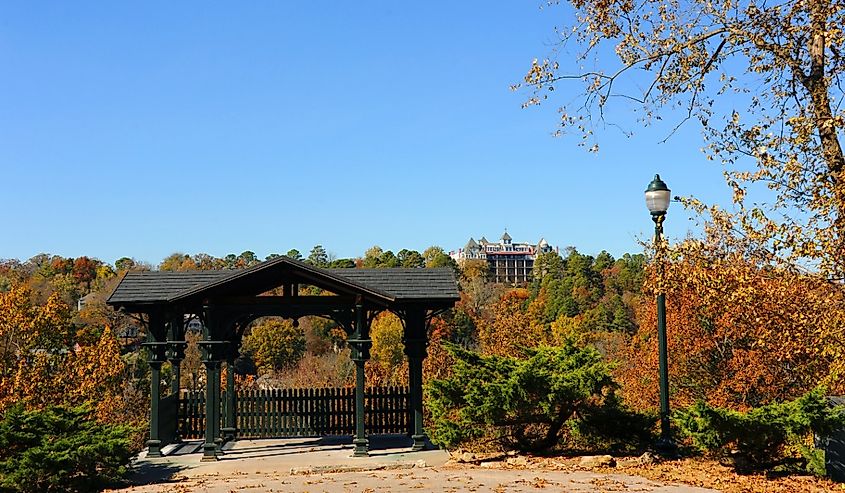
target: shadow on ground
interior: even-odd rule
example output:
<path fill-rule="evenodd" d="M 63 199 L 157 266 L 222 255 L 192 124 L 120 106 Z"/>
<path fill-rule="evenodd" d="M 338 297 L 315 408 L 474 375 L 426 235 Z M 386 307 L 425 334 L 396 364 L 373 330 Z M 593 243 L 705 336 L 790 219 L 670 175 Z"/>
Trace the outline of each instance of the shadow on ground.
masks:
<path fill-rule="evenodd" d="M 117 486 L 124 487 L 149 484 L 163 484 L 177 481 L 176 474 L 185 469 L 186 466 L 168 463 L 155 463 L 148 461 L 144 461 L 133 465 L 132 471 L 123 483 Z"/>

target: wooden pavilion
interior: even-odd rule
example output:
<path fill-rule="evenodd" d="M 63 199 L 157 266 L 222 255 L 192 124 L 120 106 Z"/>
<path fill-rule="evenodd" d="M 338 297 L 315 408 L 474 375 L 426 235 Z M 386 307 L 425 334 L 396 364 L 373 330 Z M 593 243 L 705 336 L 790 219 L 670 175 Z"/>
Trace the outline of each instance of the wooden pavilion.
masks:
<path fill-rule="evenodd" d="M 365 433 L 365 366 L 372 343 L 369 333 L 370 322 L 381 311 L 392 311 L 402 320 L 404 331 L 404 351 L 408 359 L 413 450 L 424 449 L 426 437 L 423 430 L 422 361 L 426 357 L 427 325 L 433 315 L 452 307 L 459 298 L 454 272 L 449 268 L 423 269 L 322 269 L 283 256 L 242 270 L 175 272 L 128 272 L 106 302 L 126 312 L 146 315 L 148 341 L 144 345 L 148 349 L 151 380 L 150 438 L 147 442 L 149 457 L 161 456 L 163 446 L 177 439 L 176 427 L 179 395 L 179 371 L 185 348 L 185 317 L 190 314 L 200 317 L 203 323 L 202 360 L 206 370 L 205 425 L 203 460 L 217 460 L 224 442 L 237 439 L 234 371 L 226 371 L 226 402 L 221 402 L 221 370 L 223 362 L 232 369 L 247 325 L 259 317 L 276 316 L 296 320 L 304 316 L 328 317 L 345 330 L 356 370 L 354 456 L 367 456 L 369 443 Z M 173 385 L 168 395 L 162 396 L 160 372 L 165 361 L 173 367 Z M 312 286 L 329 295 L 301 295 L 303 286 Z"/>

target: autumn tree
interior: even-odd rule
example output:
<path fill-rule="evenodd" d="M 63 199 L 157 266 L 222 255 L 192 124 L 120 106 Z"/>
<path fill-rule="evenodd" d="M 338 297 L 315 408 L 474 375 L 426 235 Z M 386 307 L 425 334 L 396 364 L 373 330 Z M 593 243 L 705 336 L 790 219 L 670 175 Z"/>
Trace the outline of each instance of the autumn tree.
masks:
<path fill-rule="evenodd" d="M 260 370 L 265 372 L 276 371 L 295 365 L 302 357 L 306 348 L 305 337 L 302 330 L 294 325 L 291 320 L 274 318 L 265 318 L 253 323 L 248 334 L 242 342 L 243 351 L 250 355 Z"/>
<path fill-rule="evenodd" d="M 370 335 L 372 339 L 371 360 L 367 368 L 369 380 L 374 385 L 401 385 L 407 382 L 408 371 L 404 352 L 403 333 L 403 326 L 401 321 L 395 314 L 388 312 L 382 312 L 373 320 L 370 330 Z"/>
<path fill-rule="evenodd" d="M 186 388 L 195 391 L 204 387 L 204 381 L 205 373 L 202 361 L 202 354 L 199 343 L 202 339 L 202 334 L 195 331 L 186 331 L 184 338 L 187 343 L 183 360 L 181 363 L 181 376 L 180 388 Z"/>
<path fill-rule="evenodd" d="M 608 106 L 627 103 L 646 124 L 676 116 L 679 125 L 691 119 L 703 127 L 707 157 L 725 163 L 727 184 L 732 188 L 736 211 L 730 213 L 688 199 L 687 204 L 710 216 L 710 226 L 754 240 L 744 246 L 767 263 L 807 267 L 829 279 L 845 279 L 845 161 L 840 140 L 845 119 L 839 104 L 844 95 L 840 79 L 845 69 L 845 3 L 831 0 L 789 0 L 773 3 L 733 0 L 718 2 L 695 0 L 680 3 L 672 0 L 569 0 L 576 23 L 560 29 L 559 54 L 575 44 L 579 53 L 575 58 L 582 67 L 596 59 L 596 69 L 573 70 L 555 57 L 533 63 L 523 82 L 533 91 L 526 105 L 541 104 L 568 80 L 584 82 L 582 97 L 560 108 L 562 128 L 580 130 L 587 144 L 593 143 L 596 124 L 604 121 Z"/>
<path fill-rule="evenodd" d="M 91 284 L 97 277 L 98 269 L 102 264 L 101 261 L 84 256 L 76 258 L 73 262 L 72 275 L 77 282 L 85 284 L 87 290 L 90 290 Z"/>
<path fill-rule="evenodd" d="M 100 327 L 96 330 L 86 326 L 77 326 L 73 321 L 73 310 L 63 301 L 58 293 L 52 293 L 44 304 L 36 303 L 32 292 L 26 285 L 16 284 L 9 291 L 0 293 L 0 413 L 14 404 L 30 409 L 41 409 L 55 405 L 74 406 L 89 403 L 99 421 L 141 426 L 146 419 L 146 396 L 132 391 L 118 342 L 108 326 Z M 142 443 L 138 435 L 136 444 Z"/>
<path fill-rule="evenodd" d="M 188 254 L 176 252 L 168 256 L 159 264 L 158 269 L 161 271 L 181 271 L 196 270 L 197 268 L 196 262 Z"/>
<path fill-rule="evenodd" d="M 381 262 L 382 256 L 385 252 L 380 246 L 374 244 L 374 246 L 366 250 L 362 259 L 361 267 L 366 268 L 377 268 L 381 266 Z"/>
<path fill-rule="evenodd" d="M 200 253 L 193 255 L 192 260 L 197 270 L 213 270 L 225 268 L 225 264 L 223 260 L 206 253 Z"/>
<path fill-rule="evenodd" d="M 423 251 L 422 255 L 425 261 L 425 268 L 451 267 L 457 274 L 459 270 L 456 262 L 446 253 L 442 247 L 436 246 L 432 246 Z"/>
<path fill-rule="evenodd" d="M 492 282 L 489 278 L 489 268 L 486 260 L 476 259 L 465 259 L 460 264 L 460 273 L 459 280 L 461 288 L 461 297 L 460 308 L 471 316 L 477 319 L 488 318 L 485 312 L 492 302 L 502 294 L 503 286 Z"/>
<path fill-rule="evenodd" d="M 718 257 L 699 240 L 688 240 L 673 251 L 662 281 L 656 274 L 656 264 L 649 268 L 641 301 L 637 306 L 638 330 L 618 360 L 617 374 L 627 401 L 639 408 L 655 408 L 657 404 L 657 356 L 656 317 L 652 295 L 661 284 L 666 292 L 670 382 L 673 406 L 683 407 L 704 399 L 714 405 L 742 410 L 776 401 L 794 399 L 821 384 L 827 385 L 832 392 L 841 393 L 845 334 L 842 329 L 845 313 L 837 307 L 845 306 L 843 291 L 820 277 L 748 262 L 739 251 Z"/>
<path fill-rule="evenodd" d="M 486 354 L 497 355 L 513 355 L 518 353 L 522 347 L 531 347 L 550 341 L 546 326 L 536 318 L 536 311 L 544 300 L 535 301 L 533 314 L 529 311 L 531 302 L 529 290 L 517 288 L 505 292 L 490 308 L 492 319 L 479 321 L 478 336 L 481 351 Z"/>
<path fill-rule="evenodd" d="M 0 410 L 15 402 L 32 400 L 46 404 L 59 399 L 63 392 L 57 379 L 51 376 L 60 367 L 63 360 L 61 354 L 71 346 L 75 331 L 71 321 L 72 311 L 56 292 L 50 296 L 44 306 L 33 302 L 33 293 L 26 287 L 18 285 L 0 295 Z"/>

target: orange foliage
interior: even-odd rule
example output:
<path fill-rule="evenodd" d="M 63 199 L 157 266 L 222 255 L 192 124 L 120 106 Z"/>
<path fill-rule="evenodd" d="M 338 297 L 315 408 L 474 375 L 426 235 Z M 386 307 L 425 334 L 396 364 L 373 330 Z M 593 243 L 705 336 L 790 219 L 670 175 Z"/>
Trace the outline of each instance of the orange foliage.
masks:
<path fill-rule="evenodd" d="M 14 286 L 9 291 L 0 293 L 0 411 L 15 403 L 21 403 L 30 409 L 59 404 L 74 405 L 91 402 L 99 419 L 104 421 L 137 424 L 146 419 L 143 403 L 139 404 L 138 395 L 128 391 L 124 378 L 127 370 L 120 356 L 120 344 L 107 326 L 94 340 L 83 338 L 74 343 L 76 332 L 71 321 L 72 311 L 57 293 L 52 294 L 43 305 L 34 304 L 31 291 L 24 286 Z"/>
<path fill-rule="evenodd" d="M 478 337 L 481 351 L 486 354 L 507 355 L 518 354 L 521 347 L 532 347 L 542 343 L 550 343 L 551 335 L 549 328 L 541 322 L 542 305 L 545 301 L 545 296 L 539 296 L 529 304 L 530 294 L 527 289 L 517 288 L 506 292 L 490 308 L 492 320 L 478 320 Z"/>
<path fill-rule="evenodd" d="M 435 379 L 441 379 L 449 377 L 452 372 L 452 367 L 454 363 L 454 358 L 447 352 L 443 346 L 443 342 L 449 340 L 452 334 L 452 328 L 446 321 L 441 318 L 436 317 L 431 320 L 429 335 L 429 344 L 427 350 L 428 355 L 423 361 L 423 382 L 427 383 Z"/>
<path fill-rule="evenodd" d="M 739 254 L 716 256 L 693 250 L 683 250 L 680 258 L 666 266 L 667 325 L 671 400 L 674 407 L 684 407 L 702 398 L 713 404 L 742 410 L 776 400 L 792 399 L 820 384 L 827 384 L 832 392 L 843 392 L 841 359 L 845 296 L 841 287 L 814 276 L 768 267 L 760 267 L 748 262 Z M 658 407 L 658 359 L 656 325 L 656 272 L 651 265 L 644 287 L 644 293 L 637 308 L 640 330 L 617 356 L 622 361 L 616 375 L 628 403 L 639 409 Z"/>

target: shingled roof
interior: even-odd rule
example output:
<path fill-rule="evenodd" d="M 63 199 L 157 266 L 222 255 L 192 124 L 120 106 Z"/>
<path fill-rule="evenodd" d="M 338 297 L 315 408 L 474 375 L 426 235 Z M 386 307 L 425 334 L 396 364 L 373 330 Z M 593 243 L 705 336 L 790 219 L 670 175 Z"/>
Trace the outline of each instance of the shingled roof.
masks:
<path fill-rule="evenodd" d="M 146 303 L 165 302 L 172 296 L 194 287 L 204 285 L 216 280 L 229 276 L 234 271 L 228 270 L 208 270 L 204 271 L 192 271 L 174 272 L 164 271 L 128 272 L 120 282 L 106 302 L 112 305 L 128 303 Z"/>
<path fill-rule="evenodd" d="M 235 291 L 254 280 L 261 286 L 277 281 L 272 287 L 278 286 L 284 279 L 277 278 L 291 273 L 307 282 L 326 288 L 336 288 L 347 293 L 363 294 L 386 303 L 430 301 L 437 302 L 452 302 L 460 299 L 454 272 L 449 268 L 419 269 L 395 268 L 391 269 L 321 269 L 286 257 L 282 257 L 261 263 L 248 269 L 175 272 L 130 272 L 125 275 L 106 302 L 111 305 L 153 304 L 184 301 L 215 293 Z"/>
<path fill-rule="evenodd" d="M 422 269 L 418 268 L 351 269 L 329 269 L 328 271 L 334 274 L 390 294 L 396 301 L 405 301 L 422 299 L 455 300 L 460 298 L 453 270 L 447 267 Z"/>

